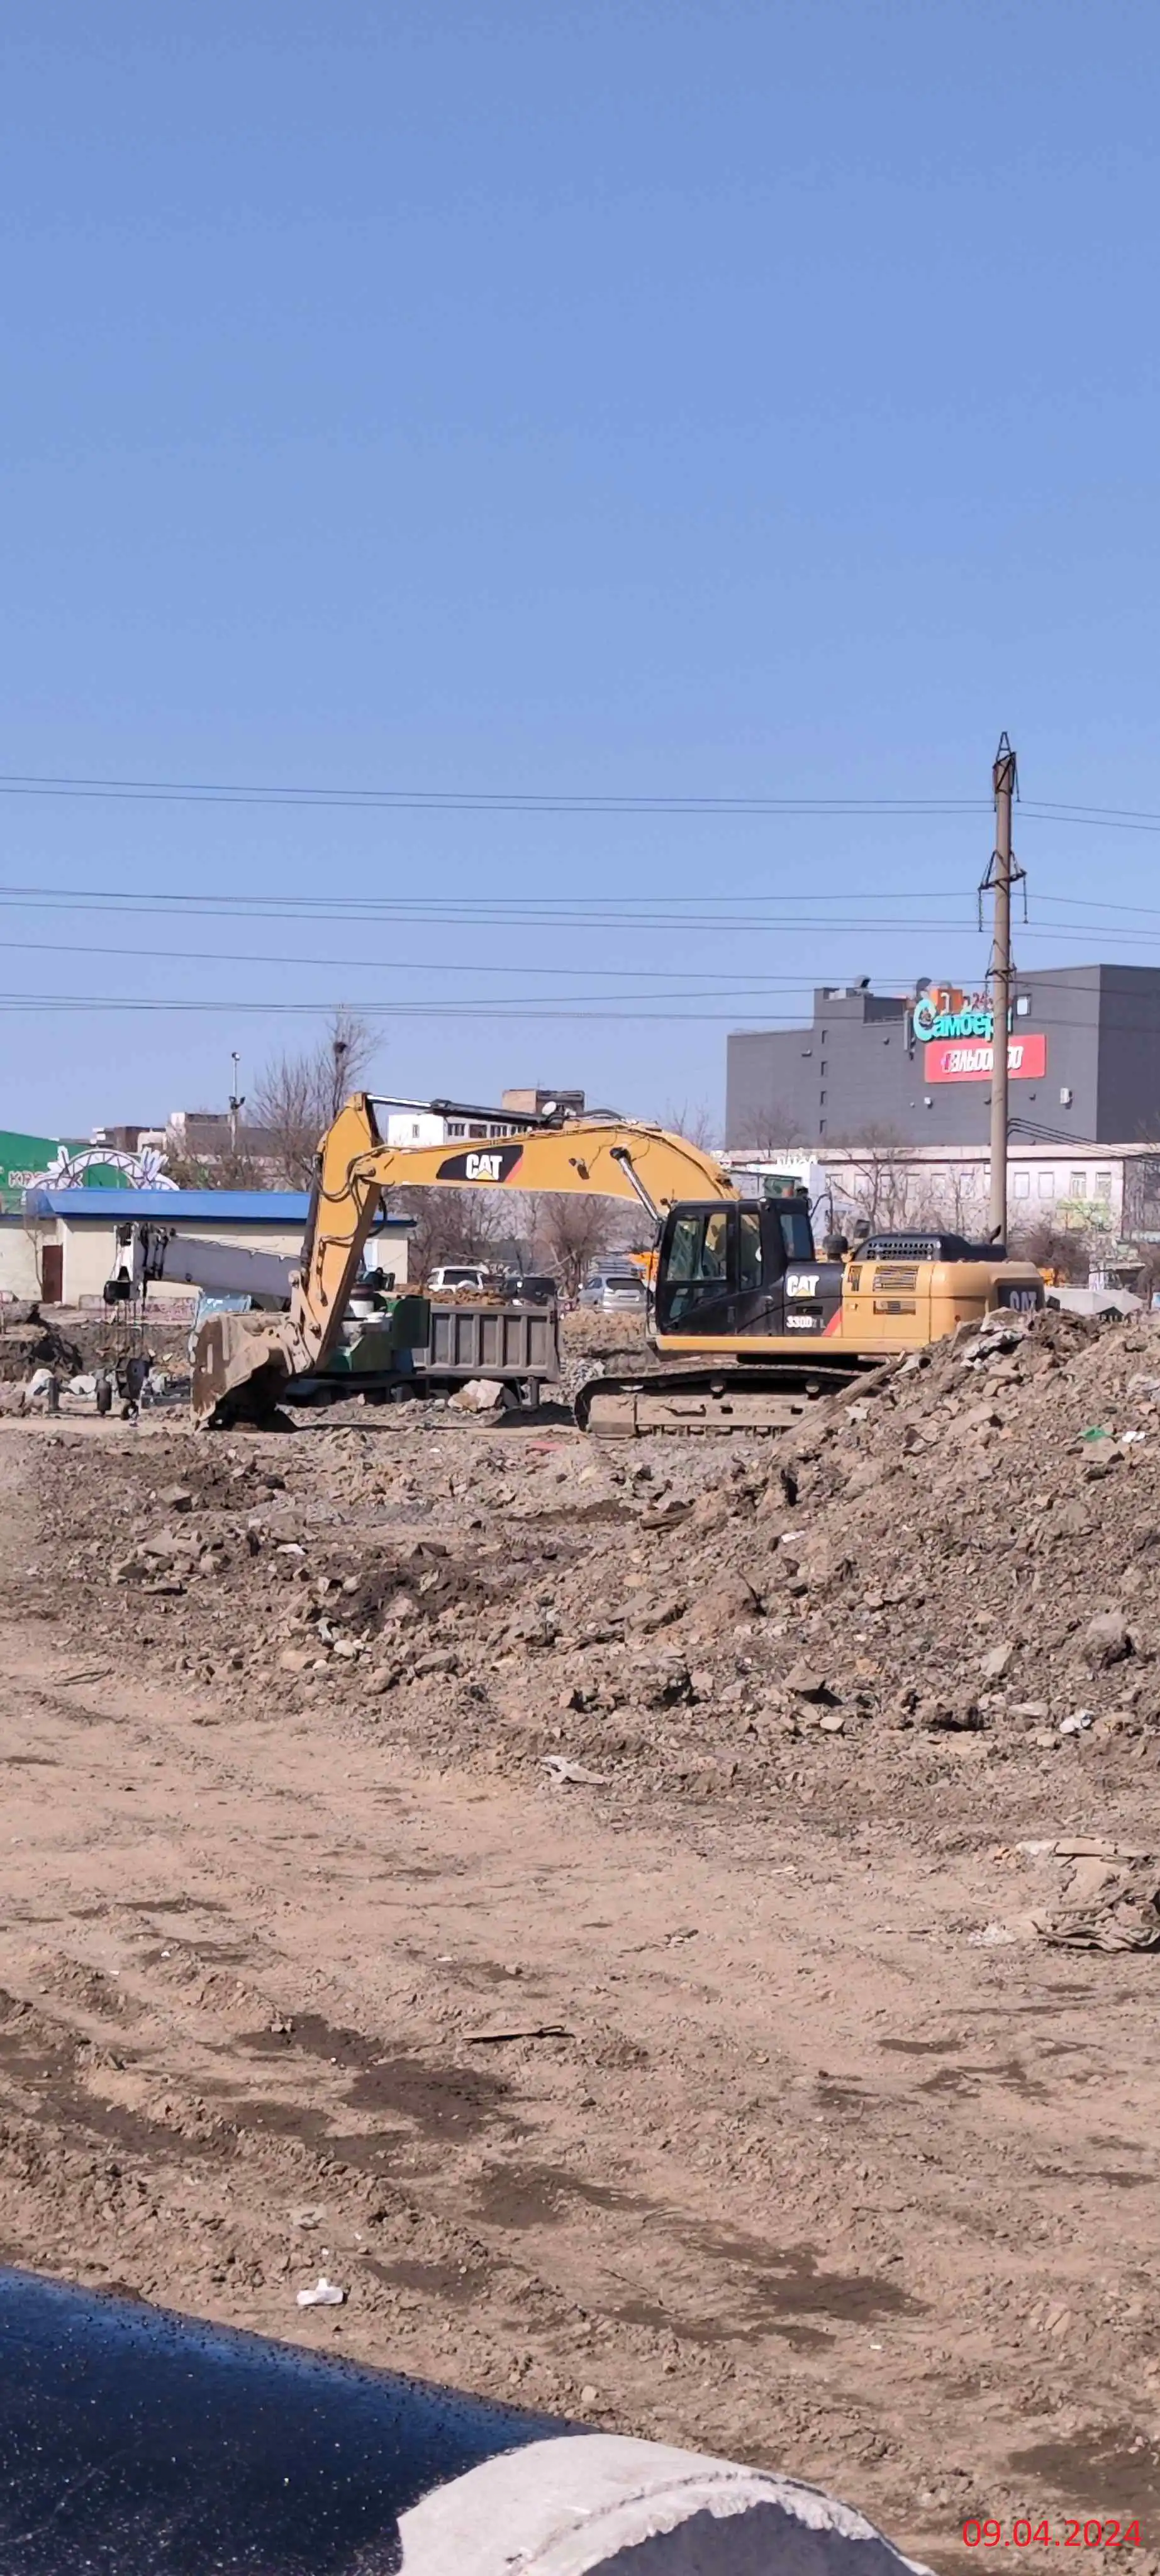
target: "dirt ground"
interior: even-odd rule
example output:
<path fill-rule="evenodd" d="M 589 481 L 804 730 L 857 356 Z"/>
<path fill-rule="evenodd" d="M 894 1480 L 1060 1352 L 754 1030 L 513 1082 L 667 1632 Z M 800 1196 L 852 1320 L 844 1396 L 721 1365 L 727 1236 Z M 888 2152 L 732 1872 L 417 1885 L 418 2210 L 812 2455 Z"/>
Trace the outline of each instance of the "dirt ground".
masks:
<path fill-rule="evenodd" d="M 607 2425 L 754 2459 L 824 2483 L 943 2570 L 959 2564 L 966 2515 L 1139 2517 L 1147 2568 L 1160 2547 L 1160 2252 L 1156 2200 L 1158 1953 L 1058 1949 L 1026 1932 L 1060 1870 L 1045 1845 L 1063 1836 L 1148 1847 L 1159 1749 L 1147 1688 L 1135 1683 L 1103 1730 L 1054 1743 L 1000 1703 L 960 1731 L 875 1696 L 874 1625 L 893 1624 L 878 1575 L 861 1614 L 872 1647 L 787 1703 L 776 1673 L 834 1631 L 833 1569 L 793 1571 L 782 1618 L 741 1630 L 713 1496 L 727 1488 L 750 1552 L 785 1538 L 764 1502 L 785 1500 L 769 1445 L 643 1443 L 602 1462 L 566 1425 L 420 1422 L 385 1411 L 372 1426 L 201 1444 L 165 1424 L 0 1422 L 0 1834 L 0 2258 Z M 723 1567 L 720 1599 L 675 1680 L 671 1638 L 697 1619 L 665 1591 L 689 1556 L 687 1512 Z M 372 1649 L 343 1634 L 338 1608 L 365 1610 L 370 1525 L 389 1538 L 391 1612 Z M 652 1629 L 640 1688 L 615 1685 L 641 1649 L 608 1612 L 644 1560 Z M 443 1623 L 402 1673 L 417 1617 L 404 1588 L 433 1584 Z M 294 2294 L 323 2274 L 348 2292 L 342 2310 L 299 2311 Z M 894 1546 L 923 1597 L 923 1535 Z M 1008 1646 L 1031 1668 L 1047 1652 L 1029 1629 Z M 551 1747 L 596 1777 L 556 1781 Z M 494 1586 L 523 1582 L 496 1616 Z"/>

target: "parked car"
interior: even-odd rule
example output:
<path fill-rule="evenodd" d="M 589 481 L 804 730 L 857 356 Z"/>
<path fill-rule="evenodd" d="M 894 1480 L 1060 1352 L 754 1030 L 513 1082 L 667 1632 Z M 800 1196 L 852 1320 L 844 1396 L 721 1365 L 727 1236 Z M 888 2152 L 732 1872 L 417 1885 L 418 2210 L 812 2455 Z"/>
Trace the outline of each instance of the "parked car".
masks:
<path fill-rule="evenodd" d="M 492 1275 L 485 1264 L 453 1264 L 440 1265 L 430 1273 L 426 1283 L 428 1292 L 432 1294 L 463 1289 L 483 1292 L 488 1286 Z"/>
<path fill-rule="evenodd" d="M 550 1305 L 558 1302 L 559 1291 L 556 1279 L 549 1274 L 517 1273 L 509 1275 L 505 1283 L 506 1293 L 513 1303 L 528 1305 Z"/>
<path fill-rule="evenodd" d="M 607 1313 L 643 1313 L 647 1304 L 644 1282 L 635 1270 L 620 1267 L 595 1270 L 585 1282 L 580 1293 L 580 1305 Z"/>

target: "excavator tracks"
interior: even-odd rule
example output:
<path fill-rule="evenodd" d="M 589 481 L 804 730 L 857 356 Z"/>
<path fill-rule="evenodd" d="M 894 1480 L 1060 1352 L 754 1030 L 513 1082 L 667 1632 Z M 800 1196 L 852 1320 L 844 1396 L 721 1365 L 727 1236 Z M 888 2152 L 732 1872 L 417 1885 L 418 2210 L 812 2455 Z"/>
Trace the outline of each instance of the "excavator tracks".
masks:
<path fill-rule="evenodd" d="M 597 1437 L 626 1438 L 659 1433 L 687 1436 L 733 1433 L 780 1433 L 795 1427 L 820 1399 L 841 1392 L 864 1372 L 856 1365 L 807 1372 L 790 1364 L 782 1371 L 775 1366 L 763 1371 L 727 1369 L 712 1374 L 674 1369 L 592 1378 L 579 1388 L 574 1402 L 578 1426 Z"/>

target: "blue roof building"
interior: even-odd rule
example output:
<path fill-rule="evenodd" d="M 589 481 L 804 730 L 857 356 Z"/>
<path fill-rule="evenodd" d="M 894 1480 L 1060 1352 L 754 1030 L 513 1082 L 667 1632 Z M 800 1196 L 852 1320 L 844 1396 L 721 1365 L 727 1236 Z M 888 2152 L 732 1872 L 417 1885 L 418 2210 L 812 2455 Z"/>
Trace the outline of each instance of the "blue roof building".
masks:
<path fill-rule="evenodd" d="M 191 1222 L 304 1229 L 310 1202 L 306 1192 L 157 1189 L 56 1190 L 37 1188 L 25 1193 L 25 1213 L 41 1216 L 62 1216 L 74 1222 L 151 1221 L 183 1226 Z"/>
<path fill-rule="evenodd" d="M 295 1259 L 300 1251 L 310 1205 L 306 1192 L 106 1188 L 36 1189 L 26 1192 L 22 1214 L 0 1214 L 0 1298 L 34 1299 L 77 1307 L 101 1305 L 103 1286 L 125 1255 L 117 1237 L 134 1221 L 175 1228 L 188 1245 L 197 1240 Z M 408 1275 L 408 1246 L 415 1219 L 393 1213 L 381 1216 L 375 1229 L 377 1260 L 401 1285 Z M 170 1291 L 163 1281 L 151 1295 L 156 1308 Z M 174 1287 L 177 1301 L 189 1302 L 189 1290 Z"/>

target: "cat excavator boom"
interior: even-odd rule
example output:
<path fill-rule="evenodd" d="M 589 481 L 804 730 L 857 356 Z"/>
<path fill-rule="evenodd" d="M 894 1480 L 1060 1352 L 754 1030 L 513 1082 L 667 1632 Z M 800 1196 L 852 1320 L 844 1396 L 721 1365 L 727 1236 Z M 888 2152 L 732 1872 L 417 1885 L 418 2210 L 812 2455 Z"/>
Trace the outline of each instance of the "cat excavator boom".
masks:
<path fill-rule="evenodd" d="M 736 1201 L 737 1192 L 729 1176 L 708 1152 L 656 1126 L 610 1119 L 571 1119 L 461 1146 L 392 1147 L 380 1136 L 373 1097 L 358 1093 L 346 1102 L 321 1142 L 300 1268 L 292 1284 L 288 1312 L 280 1315 L 215 1315 L 206 1320 L 195 1348 L 192 1401 L 195 1418 L 206 1421 L 229 1410 L 268 1410 L 287 1381 L 323 1370 L 335 1347 L 382 1193 L 394 1186 L 509 1190 L 597 1195 L 636 1204 L 655 1228 L 680 1199 Z"/>

